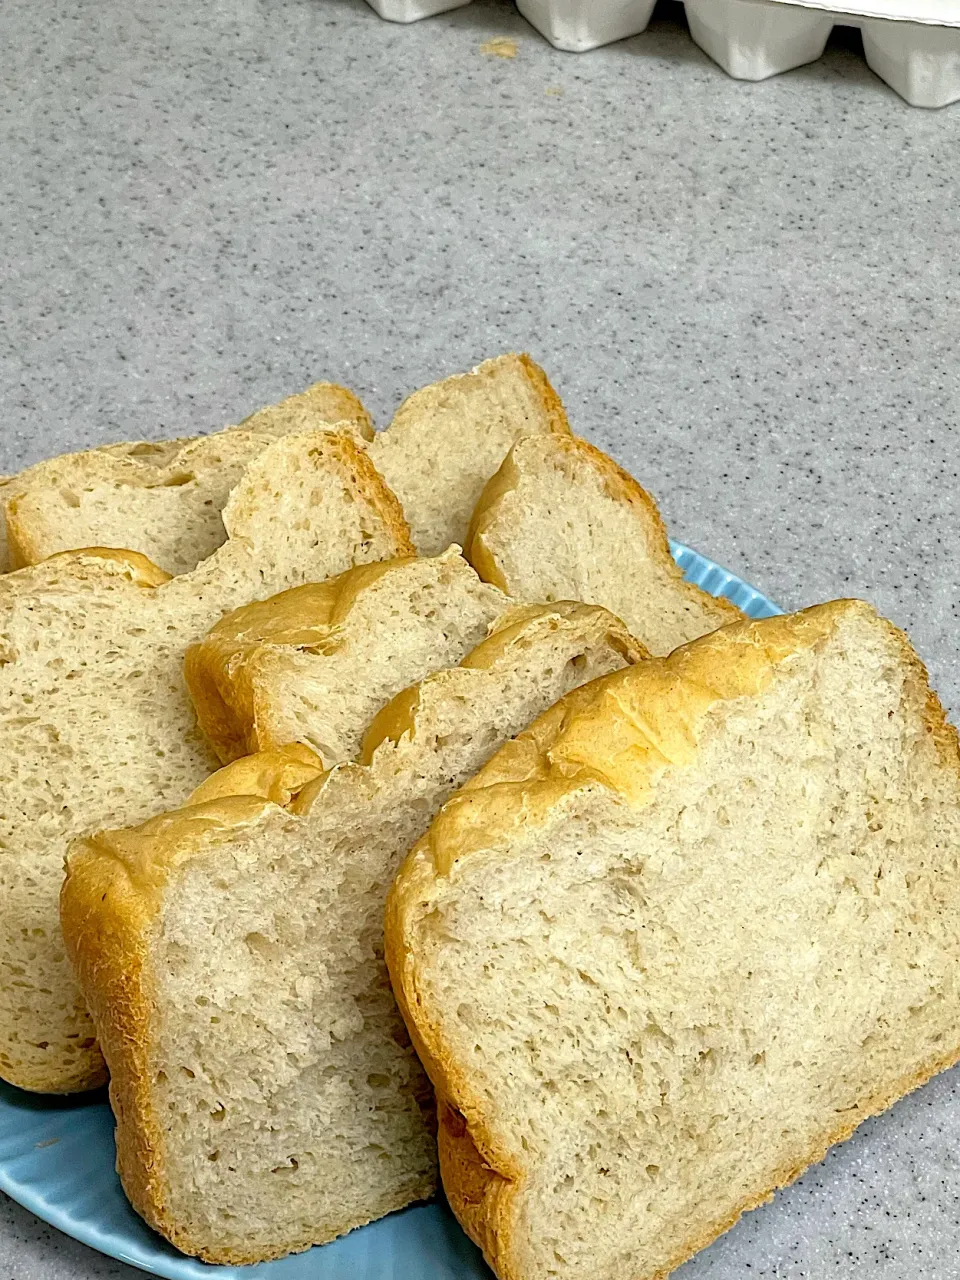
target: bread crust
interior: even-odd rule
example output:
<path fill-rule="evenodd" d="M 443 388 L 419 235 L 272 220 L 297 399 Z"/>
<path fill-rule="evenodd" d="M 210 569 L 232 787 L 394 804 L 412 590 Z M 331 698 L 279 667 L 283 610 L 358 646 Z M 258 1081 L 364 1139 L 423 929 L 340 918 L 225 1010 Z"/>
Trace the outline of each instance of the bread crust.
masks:
<path fill-rule="evenodd" d="M 572 433 L 564 406 L 560 397 L 550 382 L 544 369 L 535 362 L 528 353 L 520 353 L 516 358 L 522 367 L 530 383 L 540 400 L 547 419 L 548 432 L 569 437 Z"/>
<path fill-rule="evenodd" d="M 591 470 L 599 477 L 608 496 L 634 513 L 645 533 L 648 549 L 673 581 L 678 594 L 702 606 L 706 603 L 716 614 L 718 627 L 744 618 L 742 611 L 722 597 L 715 597 L 685 579 L 670 550 L 667 529 L 654 499 L 635 479 L 604 452 L 580 437 L 558 434 L 542 446 L 572 459 L 577 467 Z M 499 518 L 499 508 L 505 497 L 517 488 L 523 477 L 514 455 L 519 447 L 531 447 L 520 441 L 509 453 L 497 473 L 488 481 L 475 508 L 465 543 L 465 555 L 483 579 L 510 594 L 510 585 L 485 537 Z"/>
<path fill-rule="evenodd" d="M 529 1280 L 516 1254 L 515 1225 L 529 1172 L 510 1157 L 487 1119 L 482 1097 L 471 1085 L 469 1074 L 447 1043 L 418 982 L 416 943 L 418 921 L 429 909 L 437 884 L 470 857 L 544 823 L 555 809 L 584 789 L 603 786 L 637 809 L 646 806 L 666 761 L 695 758 L 699 725 L 714 704 L 765 688 L 782 662 L 825 639 L 843 615 L 858 611 L 876 620 L 874 609 L 857 600 L 841 600 L 789 615 L 728 626 L 661 659 L 630 668 L 574 691 L 506 746 L 445 805 L 429 831 L 403 862 L 388 898 L 385 928 L 385 956 L 398 1005 L 439 1100 L 441 1176 L 453 1212 L 501 1280 Z M 780 1167 L 769 1185 L 684 1243 L 664 1270 L 622 1280 L 660 1280 L 731 1227 L 749 1210 L 771 1199 L 777 1189 L 791 1183 L 864 1122 L 960 1059 L 960 1044 L 867 1098 L 813 1143 L 801 1161 Z M 882 622 L 900 649 L 908 679 L 923 693 L 925 725 L 945 766 L 960 774 L 960 741 L 907 637 L 890 623 Z M 659 703 L 668 711 L 663 724 L 649 711 Z"/>

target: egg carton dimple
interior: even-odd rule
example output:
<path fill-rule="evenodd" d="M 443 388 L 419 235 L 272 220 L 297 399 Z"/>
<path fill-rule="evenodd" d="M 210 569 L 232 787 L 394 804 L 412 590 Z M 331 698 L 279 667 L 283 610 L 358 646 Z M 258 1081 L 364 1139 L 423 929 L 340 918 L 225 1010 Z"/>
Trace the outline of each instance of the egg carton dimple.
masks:
<path fill-rule="evenodd" d="M 757 81 L 795 68 L 820 58 L 834 25 L 853 25 L 861 28 L 866 61 L 876 74 L 913 106 L 939 108 L 960 100 L 960 3 L 956 0 L 914 0 L 909 20 L 895 13 L 906 0 L 849 0 L 849 10 L 827 10 L 821 0 L 684 0 L 692 39 L 733 78 Z M 519 12 L 557 48 L 580 53 L 643 32 L 651 19 L 656 0 L 516 0 Z M 463 6 L 471 0 L 367 0 L 381 17 L 398 22 L 409 22 Z"/>
<path fill-rule="evenodd" d="M 447 11 L 463 7 L 471 0 L 367 0 L 372 8 L 384 19 L 400 23 L 409 23 Z"/>

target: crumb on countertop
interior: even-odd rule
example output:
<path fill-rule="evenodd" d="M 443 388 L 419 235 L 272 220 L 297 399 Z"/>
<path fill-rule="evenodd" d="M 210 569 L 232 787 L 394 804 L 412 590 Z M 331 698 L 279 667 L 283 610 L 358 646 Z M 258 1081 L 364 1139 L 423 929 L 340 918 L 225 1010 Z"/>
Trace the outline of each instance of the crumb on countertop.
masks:
<path fill-rule="evenodd" d="M 518 50 L 518 46 L 515 40 L 504 37 L 496 37 L 481 45 L 480 50 L 485 55 L 508 59 L 516 58 Z"/>

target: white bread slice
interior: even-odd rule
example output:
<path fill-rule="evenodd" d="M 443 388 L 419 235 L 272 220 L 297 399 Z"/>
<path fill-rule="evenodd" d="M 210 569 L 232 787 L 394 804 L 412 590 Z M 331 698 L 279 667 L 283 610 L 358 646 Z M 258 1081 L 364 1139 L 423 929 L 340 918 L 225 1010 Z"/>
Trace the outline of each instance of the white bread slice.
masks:
<path fill-rule="evenodd" d="M 401 405 L 389 427 L 376 435 L 369 449 L 375 464 L 400 499 L 420 555 L 436 555 L 452 544 L 463 546 L 470 518 L 485 483 L 495 473 L 511 446 L 524 435 L 569 434 L 569 425 L 560 400 L 543 370 L 526 355 L 507 354 L 485 362 L 469 373 L 452 377 L 417 391 Z"/>
<path fill-rule="evenodd" d="M 578 437 L 557 435 L 519 440 L 485 488 L 474 513 L 464 552 L 481 576 L 518 600 L 577 599 L 601 605 L 617 614 L 654 655 L 662 656 L 684 643 L 744 616 L 735 606 L 685 581 L 671 554 L 667 534 L 654 500 L 608 456 Z"/>
<path fill-rule="evenodd" d="M 243 424 L 209 436 L 157 442 L 122 443 L 52 458 L 0 482 L 0 572 L 33 564 L 61 551 L 95 545 L 137 550 L 171 574 L 187 573 L 225 541 L 221 510 L 244 469 L 272 438 L 316 430 L 332 425 L 364 444 L 374 436 L 369 416 L 353 392 L 329 383 L 320 383 L 248 417 Z"/>
<path fill-rule="evenodd" d="M 217 764 L 198 727 L 182 676 L 183 653 L 226 609 L 294 583 L 342 571 L 349 564 L 410 551 L 407 529 L 395 499 L 381 482 L 363 451 L 344 436 L 320 432 L 276 440 L 252 463 L 224 509 L 229 541 L 193 572 L 172 579 L 136 553 L 94 550 L 69 553 L 0 578 L 0 774 L 3 778 L 0 843 L 0 1077 L 27 1089 L 62 1092 L 89 1088 L 103 1080 L 103 1066 L 90 1021 L 69 972 L 57 923 L 57 901 L 67 840 L 103 822 L 135 822 L 184 799 Z"/>
<path fill-rule="evenodd" d="M 444 798 L 509 736 L 570 687 L 642 656 L 619 622 L 600 610 L 566 604 L 515 613 L 467 659 L 470 665 L 436 674 L 395 700 L 370 730 L 363 765 L 348 764 L 322 775 L 303 745 L 237 761 L 212 777 L 196 796 L 203 802 L 130 831 L 103 834 L 74 846 L 62 898 L 62 920 L 68 947 L 97 1023 L 110 1069 L 120 1177 L 136 1210 L 179 1248 L 213 1262 L 250 1262 L 306 1248 L 433 1193 L 437 1179 L 432 1096 L 394 1004 L 382 958 L 383 903 L 394 869 Z M 292 802 L 290 811 L 257 796 Z"/>
<path fill-rule="evenodd" d="M 396 693 L 435 670 L 456 663 L 486 635 L 491 625 L 512 603 L 497 589 L 483 583 L 454 547 L 436 558 L 390 560 L 355 568 L 326 582 L 312 583 L 236 610 L 222 619 L 206 637 L 187 651 L 184 674 L 202 727 L 223 762 L 297 741 L 312 747 L 326 768 L 357 757 L 365 728 L 382 706 Z"/>
<path fill-rule="evenodd" d="M 960 761 L 957 740 L 906 638 L 861 602 L 837 602 L 793 616 L 740 624 L 573 694 L 502 751 L 449 802 L 402 868 L 387 907 L 387 956 L 395 991 L 441 1101 L 440 1165 L 451 1205 L 502 1280 L 651 1280 L 665 1276 L 857 1127 L 960 1056 Z"/>

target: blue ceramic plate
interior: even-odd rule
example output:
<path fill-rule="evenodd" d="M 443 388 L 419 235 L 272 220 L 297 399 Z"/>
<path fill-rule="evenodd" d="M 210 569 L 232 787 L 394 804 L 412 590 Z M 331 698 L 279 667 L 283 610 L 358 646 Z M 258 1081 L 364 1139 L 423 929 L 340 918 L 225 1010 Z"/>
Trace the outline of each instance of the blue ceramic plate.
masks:
<path fill-rule="evenodd" d="M 58 1100 L 29 1094 L 0 1083 L 0 1188 L 36 1215 L 78 1240 L 110 1256 L 170 1280 L 333 1280 L 457 1280 L 490 1280 L 491 1273 L 443 1203 L 409 1209 L 353 1233 L 339 1241 L 278 1261 L 250 1267 L 213 1267 L 182 1256 L 146 1226 L 129 1207 L 114 1171 L 113 1121 L 104 1092 L 77 1099 Z M 780 612 L 775 605 L 749 585 L 685 546 L 673 543 L 673 553 L 688 579 L 715 595 L 724 595 L 752 617 L 761 618 Z"/>

